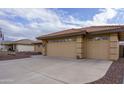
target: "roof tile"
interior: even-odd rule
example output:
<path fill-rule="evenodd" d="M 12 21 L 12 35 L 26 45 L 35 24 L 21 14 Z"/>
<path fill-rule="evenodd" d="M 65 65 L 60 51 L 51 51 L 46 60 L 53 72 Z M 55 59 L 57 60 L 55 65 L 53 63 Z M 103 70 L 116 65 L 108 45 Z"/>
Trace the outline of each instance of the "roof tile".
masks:
<path fill-rule="evenodd" d="M 102 31 L 115 29 L 122 28 L 124 28 L 124 25 L 104 25 L 100 26 L 93 26 L 85 27 L 77 29 L 69 29 L 57 32 L 45 35 L 38 37 L 36 38 L 39 39 L 55 36 L 58 36 L 61 35 L 59 36 L 64 35 L 74 33 L 82 32 L 85 31 L 89 33 L 93 32 Z"/>

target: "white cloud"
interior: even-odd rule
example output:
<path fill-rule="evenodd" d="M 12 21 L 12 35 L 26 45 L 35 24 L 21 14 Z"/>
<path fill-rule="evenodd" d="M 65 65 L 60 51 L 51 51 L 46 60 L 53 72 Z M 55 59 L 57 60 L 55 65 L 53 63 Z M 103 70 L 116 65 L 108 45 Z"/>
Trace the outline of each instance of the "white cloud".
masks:
<path fill-rule="evenodd" d="M 0 20 L 0 26 L 3 27 L 5 28 L 3 29 L 9 30 L 15 33 L 17 33 L 21 30 L 19 26 L 16 24 L 12 22 L 4 20 Z"/>
<path fill-rule="evenodd" d="M 5 32 L 6 36 L 8 36 L 12 38 L 12 36 L 14 40 L 16 36 L 18 40 L 19 39 L 21 38 L 19 37 L 23 37 L 33 39 L 37 36 L 51 32 L 52 32 L 65 29 L 69 28 L 73 28 L 77 26 L 73 25 L 70 25 L 62 23 L 62 22 L 59 15 L 55 12 L 48 9 L 1 9 L 0 12 L 1 10 L 0 16 L 2 16 L 13 19 L 15 17 L 19 17 L 23 18 L 23 19 L 28 21 L 30 23 L 25 24 L 21 24 L 21 23 L 17 21 L 13 22 L 9 20 L 5 19 L 0 19 L 0 25 L 3 29 Z"/>
<path fill-rule="evenodd" d="M 51 11 L 48 9 L 2 9 L 3 12 L 5 13 L 5 12 L 10 14 L 10 17 L 14 17 L 18 16 L 30 21 L 35 21 L 40 20 L 39 23 L 42 19 L 42 21 L 47 22 L 54 22 L 59 24 L 60 23 L 61 23 L 58 16 L 55 12 Z"/>
<path fill-rule="evenodd" d="M 2 27 L 5 34 L 6 38 L 11 39 L 19 39 L 26 38 L 33 39 L 38 36 L 41 35 L 56 31 L 57 31 L 70 28 L 77 28 L 85 26 L 96 25 L 97 25 L 109 24 L 108 21 L 114 19 L 112 18 L 117 18 L 117 20 L 120 15 L 122 16 L 124 13 L 124 11 L 119 9 L 100 9 L 98 13 L 93 16 L 91 20 L 80 20 L 72 15 L 64 15 L 64 13 L 61 14 L 63 15 L 56 13 L 58 12 L 47 9 L 0 9 L 0 27 Z M 27 23 L 26 24 L 22 24 L 22 23 L 18 21 L 8 20 L 10 19 L 14 19 L 16 17 L 20 17 L 25 20 L 26 20 Z M 4 17 L 6 18 L 1 18 L 1 16 Z M 121 10 L 121 14 L 120 12 Z"/>
<path fill-rule="evenodd" d="M 93 19 L 92 23 L 99 24 L 107 24 L 107 21 L 113 18 L 117 15 L 117 11 L 114 9 L 102 9 L 100 13 L 95 15 L 93 18 Z"/>
<path fill-rule="evenodd" d="M 110 20 L 114 18 L 116 15 L 117 17 L 117 14 L 118 10 L 116 9 L 99 9 L 99 13 L 94 15 L 92 18 L 92 20 L 80 20 L 77 18 L 72 17 L 74 16 L 69 16 L 69 19 L 64 22 L 68 23 L 73 24 L 81 26 L 85 26 L 96 25 L 103 25 L 108 24 L 108 20 Z"/>

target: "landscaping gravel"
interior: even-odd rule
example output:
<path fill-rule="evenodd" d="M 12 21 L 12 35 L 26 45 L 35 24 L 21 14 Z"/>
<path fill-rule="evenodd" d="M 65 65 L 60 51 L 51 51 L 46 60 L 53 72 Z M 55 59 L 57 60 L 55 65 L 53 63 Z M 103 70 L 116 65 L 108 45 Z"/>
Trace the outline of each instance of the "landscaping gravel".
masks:
<path fill-rule="evenodd" d="M 92 84 L 122 84 L 123 83 L 124 73 L 124 58 L 121 58 L 117 61 L 112 63 L 112 64 L 104 77 L 96 81 L 89 83 Z"/>
<path fill-rule="evenodd" d="M 32 52 L 17 52 L 19 53 L 12 54 L 4 53 L 0 53 L 0 60 L 10 60 L 15 59 L 28 58 L 32 55 L 38 55 L 40 53 Z"/>

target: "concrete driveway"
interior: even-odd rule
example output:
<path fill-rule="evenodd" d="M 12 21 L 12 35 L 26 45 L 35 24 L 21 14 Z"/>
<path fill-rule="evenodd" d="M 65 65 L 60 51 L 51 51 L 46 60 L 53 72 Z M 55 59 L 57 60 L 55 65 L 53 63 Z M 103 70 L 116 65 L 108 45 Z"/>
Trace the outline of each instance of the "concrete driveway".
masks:
<path fill-rule="evenodd" d="M 70 84 L 86 83 L 91 82 L 97 80 L 104 76 L 106 72 L 112 63 L 111 61 L 87 59 L 78 60 L 74 59 L 70 59 L 56 58 L 41 56 L 33 56 L 32 58 L 18 59 L 16 60 L 0 61 L 0 83 L 25 83 L 23 84 L 29 83 L 27 84 L 31 83 L 50 84 L 63 84 L 61 83 Z"/>

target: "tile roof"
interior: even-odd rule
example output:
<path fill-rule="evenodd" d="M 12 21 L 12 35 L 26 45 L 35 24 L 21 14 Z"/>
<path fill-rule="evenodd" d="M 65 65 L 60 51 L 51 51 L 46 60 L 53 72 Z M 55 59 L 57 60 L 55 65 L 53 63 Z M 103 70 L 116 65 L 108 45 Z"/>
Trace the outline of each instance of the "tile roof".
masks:
<path fill-rule="evenodd" d="M 50 37 L 52 38 L 53 37 L 65 35 L 75 33 L 75 34 L 81 32 L 85 32 L 89 33 L 96 32 L 100 32 L 112 30 L 120 29 L 124 29 L 124 25 L 105 25 L 101 26 L 93 26 L 85 27 L 77 29 L 69 29 L 62 31 L 57 32 L 45 35 L 37 37 L 37 39 L 42 39 Z"/>
<path fill-rule="evenodd" d="M 52 36 L 55 35 L 53 36 L 57 35 L 61 35 L 65 34 L 76 33 L 81 31 L 81 29 L 66 29 L 68 30 L 58 31 L 60 32 L 56 32 L 49 34 L 43 36 Z"/>
<path fill-rule="evenodd" d="M 34 41 L 32 40 L 26 39 L 22 39 L 14 42 L 17 44 L 33 44 Z"/>
<path fill-rule="evenodd" d="M 38 37 L 37 38 L 37 39 L 42 38 L 51 37 L 55 36 L 59 36 L 66 35 L 73 34 L 81 32 L 86 32 L 81 30 L 82 29 L 66 29 L 68 30 L 64 30 L 62 31 L 56 32 L 49 34 Z"/>
<path fill-rule="evenodd" d="M 33 44 L 42 44 L 42 41 L 40 40 L 36 40 L 38 41 L 34 41 Z"/>
<path fill-rule="evenodd" d="M 28 39 L 20 39 L 22 40 L 12 41 L 6 41 L 0 42 L 0 44 L 4 45 L 8 45 L 19 44 L 27 45 L 36 44 L 41 44 L 43 42 L 40 40 L 35 41 Z"/>
<path fill-rule="evenodd" d="M 103 31 L 107 30 L 116 29 L 124 27 L 124 25 L 108 25 L 106 26 L 93 26 L 81 28 L 83 31 L 85 28 L 86 31 L 90 33 L 90 32 Z"/>
<path fill-rule="evenodd" d="M 1 42 L 0 43 L 2 45 L 12 45 L 16 43 L 13 41 L 3 41 Z"/>

